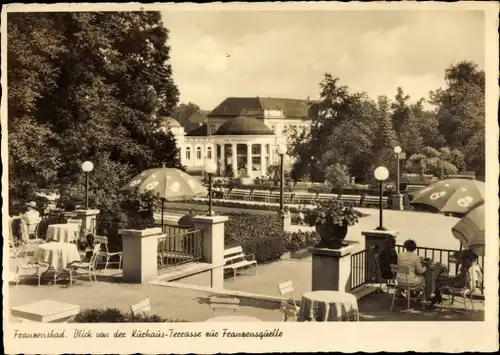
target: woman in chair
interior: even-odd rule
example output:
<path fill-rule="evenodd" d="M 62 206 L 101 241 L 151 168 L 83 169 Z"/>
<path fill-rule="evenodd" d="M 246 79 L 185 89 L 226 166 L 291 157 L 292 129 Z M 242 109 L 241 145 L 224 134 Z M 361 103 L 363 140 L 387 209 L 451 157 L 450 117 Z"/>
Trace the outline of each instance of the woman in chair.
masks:
<path fill-rule="evenodd" d="M 398 284 L 407 285 L 411 287 L 415 287 L 421 285 L 425 285 L 425 279 L 424 274 L 428 269 L 422 265 L 422 261 L 420 257 L 415 253 L 414 253 L 417 248 L 416 242 L 412 240 L 408 240 L 404 242 L 403 247 L 407 250 L 404 252 L 399 254 L 397 258 L 397 266 L 406 266 L 409 270 L 408 274 L 397 273 L 396 278 Z"/>
<path fill-rule="evenodd" d="M 460 288 L 464 287 L 468 288 L 470 284 L 470 279 L 469 270 L 477 259 L 477 256 L 472 250 L 468 249 L 454 253 L 455 258 L 456 257 L 460 267 L 458 275 L 455 276 L 443 275 L 448 270 L 446 270 L 438 276 L 436 282 L 435 281 L 434 296 L 431 300 L 431 304 L 442 303 L 441 288 L 445 286 L 456 288 Z"/>
<path fill-rule="evenodd" d="M 36 228 L 37 224 L 41 221 L 40 214 L 37 210 L 37 206 L 35 202 L 30 202 L 26 204 L 26 212 L 21 215 L 21 230 L 22 238 L 23 242 L 27 242 L 31 236 L 36 237 L 35 232 L 36 234 Z"/>

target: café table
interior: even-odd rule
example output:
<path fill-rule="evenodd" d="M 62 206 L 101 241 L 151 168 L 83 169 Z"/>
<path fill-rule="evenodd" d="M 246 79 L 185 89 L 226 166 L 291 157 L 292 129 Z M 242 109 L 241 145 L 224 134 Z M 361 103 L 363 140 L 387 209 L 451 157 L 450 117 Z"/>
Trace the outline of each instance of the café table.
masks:
<path fill-rule="evenodd" d="M 51 242 L 39 245 L 30 261 L 31 263 L 35 263 L 48 265 L 47 270 L 41 275 L 41 279 L 49 273 L 54 272 L 54 285 L 57 280 L 57 276 L 62 273 L 66 272 L 65 269 L 67 265 L 75 261 L 81 261 L 81 257 L 76 245 L 71 243 Z"/>
<path fill-rule="evenodd" d="M 254 317 L 246 316 L 215 316 L 205 321 L 208 322 L 261 322 L 263 321 L 259 319 Z"/>
<path fill-rule="evenodd" d="M 42 300 L 10 308 L 12 317 L 28 322 L 53 323 L 62 322 L 66 322 L 80 312 L 80 306 L 78 305 L 49 300 Z"/>
<path fill-rule="evenodd" d="M 77 234 L 81 226 L 77 224 L 53 224 L 48 226 L 46 240 L 54 240 L 63 243 L 68 243 L 75 242 L 77 238 Z"/>
<path fill-rule="evenodd" d="M 313 291 L 303 294 L 299 314 L 299 321 L 342 321 L 344 318 L 350 321 L 353 316 L 359 322 L 359 314 L 356 296 L 347 292 L 326 290 L 321 290 L 317 291 Z"/>

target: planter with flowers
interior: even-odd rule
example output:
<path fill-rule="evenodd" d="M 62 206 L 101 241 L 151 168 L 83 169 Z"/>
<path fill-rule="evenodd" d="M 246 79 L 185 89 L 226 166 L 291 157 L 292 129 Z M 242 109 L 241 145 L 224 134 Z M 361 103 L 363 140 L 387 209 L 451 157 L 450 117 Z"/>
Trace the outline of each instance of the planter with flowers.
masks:
<path fill-rule="evenodd" d="M 311 226 L 315 226 L 317 234 L 320 236 L 321 240 L 320 244 L 316 246 L 319 247 L 337 249 L 347 245 L 344 241 L 348 231 L 348 227 L 356 224 L 362 215 L 360 212 L 355 210 L 352 206 L 337 199 L 333 199 L 329 201 L 323 201 L 316 203 L 316 208 L 307 213 L 307 220 Z"/>

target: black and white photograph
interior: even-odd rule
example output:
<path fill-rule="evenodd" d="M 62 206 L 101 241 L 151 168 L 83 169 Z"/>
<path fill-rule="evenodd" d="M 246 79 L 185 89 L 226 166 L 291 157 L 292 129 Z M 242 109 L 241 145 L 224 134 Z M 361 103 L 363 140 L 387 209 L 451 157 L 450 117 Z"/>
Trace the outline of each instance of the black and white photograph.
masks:
<path fill-rule="evenodd" d="M 2 198 L 4 346 L 11 353 L 193 353 L 300 351 L 498 351 L 498 250 L 498 3 L 462 1 L 455 3 L 327 3 L 100 4 L 2 5 Z"/>

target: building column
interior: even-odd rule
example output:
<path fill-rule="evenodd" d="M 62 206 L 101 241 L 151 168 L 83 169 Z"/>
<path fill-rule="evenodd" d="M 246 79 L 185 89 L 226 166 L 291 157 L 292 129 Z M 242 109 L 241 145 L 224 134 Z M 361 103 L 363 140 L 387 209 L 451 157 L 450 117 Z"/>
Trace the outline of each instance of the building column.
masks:
<path fill-rule="evenodd" d="M 247 143 L 247 173 L 248 177 L 252 177 L 252 145 L 251 143 Z"/>
<path fill-rule="evenodd" d="M 266 146 L 265 144 L 261 144 L 261 148 L 260 160 L 261 158 L 260 165 L 260 170 L 261 170 L 260 174 L 261 178 L 266 172 L 267 167 L 265 165 L 265 150 Z"/>
<path fill-rule="evenodd" d="M 236 177 L 238 176 L 237 157 L 237 143 L 232 143 L 232 160 L 233 176 Z"/>
<path fill-rule="evenodd" d="M 219 162 L 218 160 L 219 168 L 219 175 L 223 176 L 225 173 L 225 144 L 223 144 L 219 146 L 221 146 L 220 153 Z"/>

